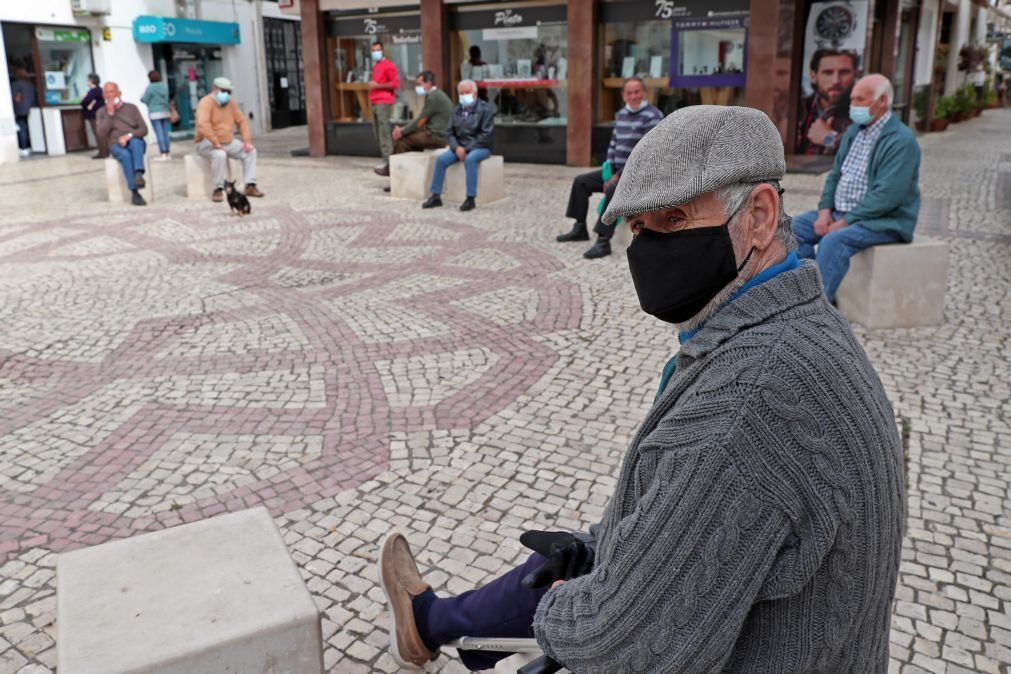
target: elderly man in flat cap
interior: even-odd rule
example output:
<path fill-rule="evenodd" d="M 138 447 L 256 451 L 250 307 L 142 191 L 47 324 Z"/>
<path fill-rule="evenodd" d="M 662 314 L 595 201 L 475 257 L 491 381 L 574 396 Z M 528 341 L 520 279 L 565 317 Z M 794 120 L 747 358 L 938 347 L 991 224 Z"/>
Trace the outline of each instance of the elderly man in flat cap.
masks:
<path fill-rule="evenodd" d="M 256 149 L 253 144 L 248 122 L 232 97 L 232 83 L 225 77 L 214 78 L 212 91 L 200 100 L 197 108 L 195 137 L 197 154 L 210 160 L 214 185 L 211 201 L 220 202 L 224 200 L 224 186 L 228 157 L 243 161 L 244 195 L 254 197 L 263 197 L 264 193 L 257 188 L 256 167 Z M 241 139 L 235 138 L 235 129 L 238 128 Z"/>
<path fill-rule="evenodd" d="M 586 533 L 526 532 L 520 541 L 537 551 L 522 565 L 484 587 L 455 597 L 438 597 L 423 579 L 404 536 L 394 533 L 383 543 L 379 571 L 392 613 L 391 653 L 402 666 L 422 666 L 445 643 L 460 636 L 535 637 L 546 654 L 573 672 L 887 672 L 890 611 L 899 565 L 904 515 L 903 468 L 895 418 L 880 381 L 845 320 L 826 301 L 816 265 L 798 259 L 779 184 L 786 166 L 778 132 L 763 112 L 742 107 L 693 106 L 668 116 L 635 147 L 604 220 L 626 219 L 636 235 L 626 255 L 642 310 L 677 328 L 680 351 L 663 370 L 657 395 L 626 455 L 602 521 Z M 494 655 L 460 652 L 470 669 L 492 667 Z M 673 339 L 660 330 L 654 343 L 662 350 L 673 349 Z"/>

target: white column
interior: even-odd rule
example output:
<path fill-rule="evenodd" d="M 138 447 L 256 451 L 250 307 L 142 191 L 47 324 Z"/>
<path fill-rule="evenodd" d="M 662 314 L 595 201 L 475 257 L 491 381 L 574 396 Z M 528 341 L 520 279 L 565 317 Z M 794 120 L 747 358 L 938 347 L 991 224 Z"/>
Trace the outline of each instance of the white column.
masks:
<path fill-rule="evenodd" d="M 12 94 L 8 77 L 8 66 L 2 32 L 0 32 L 0 71 L 3 75 L 0 79 L 0 164 L 19 161 L 17 138 L 13 107 Z"/>

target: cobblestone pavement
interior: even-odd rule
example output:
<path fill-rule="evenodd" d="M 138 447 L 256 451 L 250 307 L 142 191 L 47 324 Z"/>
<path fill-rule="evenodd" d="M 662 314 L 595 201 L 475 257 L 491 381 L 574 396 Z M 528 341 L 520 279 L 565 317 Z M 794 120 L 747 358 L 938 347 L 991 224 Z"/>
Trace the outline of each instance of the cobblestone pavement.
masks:
<path fill-rule="evenodd" d="M 672 331 L 640 312 L 622 255 L 586 263 L 582 244 L 556 244 L 569 183 L 578 169 L 510 164 L 507 200 L 464 215 L 450 207 L 433 212 L 385 196 L 367 158 L 292 158 L 283 151 L 306 143 L 292 130 L 261 142 L 261 186 L 268 194 L 246 219 L 231 218 L 224 206 L 185 200 L 181 160 L 152 167 L 155 201 L 146 210 L 106 203 L 100 164 L 80 155 L 0 167 L 0 432 L 0 673 L 48 671 L 55 667 L 55 561 L 59 552 L 261 504 L 269 506 L 324 616 L 325 666 L 331 672 L 394 672 L 397 668 L 384 649 L 383 599 L 374 574 L 377 543 L 393 527 L 405 531 L 436 591 L 456 593 L 491 579 L 524 557 L 517 535 L 527 528 L 583 528 L 600 517 L 626 444 L 653 395 L 662 365 L 677 347 Z M 1007 672 L 1011 662 L 1011 526 L 1008 521 L 1011 442 L 1008 414 L 1011 313 L 1011 111 L 988 111 L 984 117 L 922 139 L 925 207 L 920 231 L 952 242 L 945 324 L 937 329 L 858 331 L 909 434 L 909 520 L 892 635 L 892 672 Z M 814 206 L 822 178 L 790 175 L 786 203 L 791 212 Z M 443 655 L 430 671 L 463 672 L 457 661 Z"/>

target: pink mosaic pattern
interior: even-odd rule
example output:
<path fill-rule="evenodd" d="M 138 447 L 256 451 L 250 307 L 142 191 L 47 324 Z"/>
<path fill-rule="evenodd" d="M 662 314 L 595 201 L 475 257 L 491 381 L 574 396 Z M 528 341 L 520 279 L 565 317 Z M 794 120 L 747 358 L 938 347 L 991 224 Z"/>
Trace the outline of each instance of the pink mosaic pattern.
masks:
<path fill-rule="evenodd" d="M 142 222 L 134 212 L 41 223 L 0 232 L 0 320 L 6 326 L 0 339 L 0 561 L 32 546 L 62 551 L 262 504 L 282 514 L 351 488 L 386 470 L 391 433 L 469 429 L 516 400 L 544 375 L 559 356 L 538 336 L 578 327 L 582 303 L 578 287 L 559 273 L 563 265 L 532 246 L 496 240 L 489 230 L 429 217 L 405 219 L 384 212 L 336 209 L 304 211 L 269 205 L 240 220 L 216 212 L 145 209 Z"/>

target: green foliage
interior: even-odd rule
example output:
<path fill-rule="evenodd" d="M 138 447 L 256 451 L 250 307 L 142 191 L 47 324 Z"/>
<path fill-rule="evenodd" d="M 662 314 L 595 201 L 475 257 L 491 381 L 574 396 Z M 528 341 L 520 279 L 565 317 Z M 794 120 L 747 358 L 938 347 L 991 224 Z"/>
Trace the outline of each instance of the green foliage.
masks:
<path fill-rule="evenodd" d="M 915 112 L 918 119 L 922 119 L 926 117 L 926 112 L 928 93 L 928 87 L 922 87 L 917 90 L 913 98 L 913 103 Z"/>
<path fill-rule="evenodd" d="M 941 120 L 949 119 L 955 115 L 957 111 L 953 97 L 945 96 L 940 96 L 936 102 L 934 119 Z"/>
<path fill-rule="evenodd" d="M 960 114 L 967 115 L 971 113 L 975 106 L 976 98 L 975 88 L 970 85 L 965 85 L 957 90 L 953 98 L 954 104 L 954 114 Z"/>

